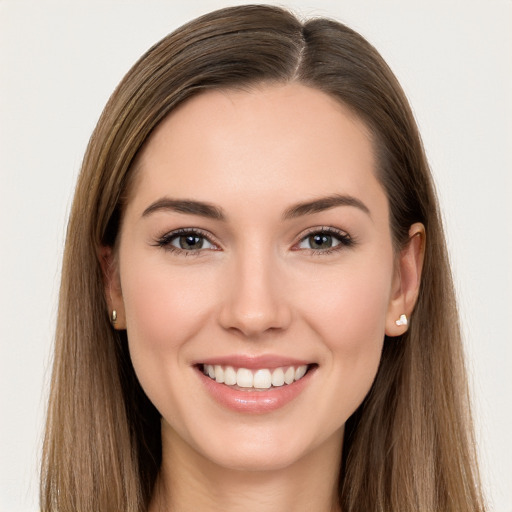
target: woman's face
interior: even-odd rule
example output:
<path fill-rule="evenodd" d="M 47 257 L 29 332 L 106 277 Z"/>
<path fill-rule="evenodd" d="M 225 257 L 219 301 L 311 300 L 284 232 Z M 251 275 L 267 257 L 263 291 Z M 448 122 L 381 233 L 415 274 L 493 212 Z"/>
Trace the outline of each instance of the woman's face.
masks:
<path fill-rule="evenodd" d="M 245 469 L 282 468 L 327 446 L 340 448 L 344 424 L 368 393 L 378 367 L 385 333 L 399 327 L 392 327 L 402 311 L 397 308 L 400 285 L 395 269 L 386 195 L 375 176 L 376 164 L 366 126 L 326 94 L 298 84 L 260 87 L 249 92 L 206 92 L 188 101 L 161 123 L 142 152 L 137 165 L 137 175 L 122 223 L 118 253 L 118 284 L 108 290 L 128 335 L 131 358 L 142 387 L 163 417 L 163 440 L 182 450 L 226 467 Z"/>

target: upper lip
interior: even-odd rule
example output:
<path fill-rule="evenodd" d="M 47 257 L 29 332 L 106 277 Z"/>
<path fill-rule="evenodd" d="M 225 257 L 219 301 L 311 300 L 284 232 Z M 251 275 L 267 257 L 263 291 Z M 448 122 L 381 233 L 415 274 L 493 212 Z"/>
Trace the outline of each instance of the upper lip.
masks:
<path fill-rule="evenodd" d="M 272 369 L 282 367 L 299 366 L 312 364 L 312 361 L 308 361 L 303 359 L 291 358 L 287 356 L 275 355 L 270 354 L 255 356 L 236 354 L 235 355 L 231 355 L 216 357 L 212 357 L 201 360 L 195 361 L 193 365 L 211 365 L 230 366 L 238 368 L 257 369 Z"/>

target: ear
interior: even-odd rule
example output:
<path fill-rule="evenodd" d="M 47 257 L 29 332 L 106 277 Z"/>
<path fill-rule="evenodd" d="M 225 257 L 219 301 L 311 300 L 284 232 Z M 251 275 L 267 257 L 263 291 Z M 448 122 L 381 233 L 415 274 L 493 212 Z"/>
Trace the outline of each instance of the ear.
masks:
<path fill-rule="evenodd" d="M 385 333 L 389 336 L 397 336 L 402 334 L 407 330 L 408 326 L 403 315 L 408 319 L 412 312 L 416 303 L 420 286 L 425 247 L 425 229 L 422 223 L 414 223 L 409 230 L 409 240 L 407 244 L 400 252 L 396 266 L 393 281 L 392 293 L 387 313 Z"/>
<path fill-rule="evenodd" d="M 98 257 L 102 268 L 105 296 L 108 308 L 108 315 L 114 329 L 118 330 L 122 330 L 126 329 L 126 319 L 117 260 L 112 247 L 106 246 L 101 246 L 98 250 Z M 113 314 L 114 310 L 116 317 L 114 321 Z"/>

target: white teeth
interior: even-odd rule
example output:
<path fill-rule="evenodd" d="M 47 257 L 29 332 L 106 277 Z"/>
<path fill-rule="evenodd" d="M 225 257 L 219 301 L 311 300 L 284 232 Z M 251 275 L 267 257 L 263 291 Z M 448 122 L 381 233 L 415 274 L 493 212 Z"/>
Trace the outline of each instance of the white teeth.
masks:
<path fill-rule="evenodd" d="M 298 367 L 296 371 L 295 372 L 294 380 L 298 380 L 302 378 L 305 374 L 307 370 L 307 366 L 305 365 Z"/>
<path fill-rule="evenodd" d="M 268 389 L 273 386 L 279 387 L 285 384 L 289 385 L 295 381 L 300 380 L 306 373 L 309 366 L 305 365 L 294 367 L 280 367 L 273 370 L 263 368 L 263 369 L 252 370 L 244 368 L 240 368 L 236 369 L 230 366 L 224 367 L 220 365 L 203 365 L 203 373 L 219 383 L 223 383 L 230 386 L 236 385 L 242 388 Z"/>
<path fill-rule="evenodd" d="M 234 368 L 229 366 L 224 369 L 224 383 L 228 385 L 235 385 L 237 382 L 237 373 L 234 369 Z"/>
<path fill-rule="evenodd" d="M 253 375 L 251 371 L 247 369 L 243 368 L 239 368 L 237 372 L 237 377 L 236 382 L 239 387 L 247 387 L 245 388 L 253 387 Z"/>
<path fill-rule="evenodd" d="M 254 374 L 253 383 L 253 387 L 263 389 L 267 389 L 271 387 L 272 383 L 272 376 L 270 370 L 266 369 L 257 370 Z"/>
<path fill-rule="evenodd" d="M 295 379 L 295 371 L 293 367 L 289 367 L 284 374 L 284 380 L 286 384 L 291 384 Z"/>
<path fill-rule="evenodd" d="M 272 373 L 272 385 L 276 387 L 279 387 L 284 385 L 284 372 L 282 368 L 276 368 Z"/>
<path fill-rule="evenodd" d="M 219 383 L 224 383 L 225 378 L 224 376 L 224 372 L 223 368 L 219 365 L 216 365 L 214 368 L 215 376 L 215 380 Z"/>

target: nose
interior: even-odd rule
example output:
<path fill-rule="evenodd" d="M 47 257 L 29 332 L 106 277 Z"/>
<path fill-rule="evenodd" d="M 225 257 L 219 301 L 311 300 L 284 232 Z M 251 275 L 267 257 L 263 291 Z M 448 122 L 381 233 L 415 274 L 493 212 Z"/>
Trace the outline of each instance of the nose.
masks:
<path fill-rule="evenodd" d="M 235 332 L 248 338 L 255 339 L 267 333 L 286 330 L 291 322 L 292 314 L 288 297 L 286 292 L 285 279 L 277 261 L 271 255 L 254 252 L 239 257 L 232 261 L 223 284 L 223 298 L 219 316 L 219 322 L 224 329 Z"/>

